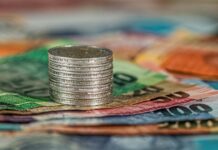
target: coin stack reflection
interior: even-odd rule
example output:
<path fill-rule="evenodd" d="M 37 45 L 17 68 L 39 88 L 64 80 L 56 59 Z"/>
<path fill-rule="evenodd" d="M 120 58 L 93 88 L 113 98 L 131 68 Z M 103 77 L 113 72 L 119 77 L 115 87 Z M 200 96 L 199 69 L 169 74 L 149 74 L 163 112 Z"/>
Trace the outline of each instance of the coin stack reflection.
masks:
<path fill-rule="evenodd" d="M 64 104 L 74 105 L 81 106 L 90 106 L 104 104 L 110 102 L 111 98 L 112 90 L 112 71 L 113 67 L 112 62 L 113 62 L 112 51 L 108 49 L 95 47 L 96 46 L 64 46 L 60 47 L 51 48 L 48 52 L 49 58 L 49 74 L 50 94 L 51 98 L 55 101 Z"/>

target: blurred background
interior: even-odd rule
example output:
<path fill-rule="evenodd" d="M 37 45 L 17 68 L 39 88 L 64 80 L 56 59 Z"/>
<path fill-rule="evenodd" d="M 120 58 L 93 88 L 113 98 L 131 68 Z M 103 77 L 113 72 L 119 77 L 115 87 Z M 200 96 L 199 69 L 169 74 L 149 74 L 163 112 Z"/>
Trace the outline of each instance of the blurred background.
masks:
<path fill-rule="evenodd" d="M 1 32 L 0 36 L 1 40 L 8 40 L 26 38 L 47 37 L 52 38 L 68 36 L 97 34 L 105 32 L 115 32 L 119 31 L 132 32 L 149 33 L 164 36 L 169 34 L 179 28 L 184 28 L 203 34 L 217 34 L 217 21 L 218 17 L 217 12 L 218 4 L 218 0 L 136 0 L 77 0 L 0 0 L 0 28 Z"/>

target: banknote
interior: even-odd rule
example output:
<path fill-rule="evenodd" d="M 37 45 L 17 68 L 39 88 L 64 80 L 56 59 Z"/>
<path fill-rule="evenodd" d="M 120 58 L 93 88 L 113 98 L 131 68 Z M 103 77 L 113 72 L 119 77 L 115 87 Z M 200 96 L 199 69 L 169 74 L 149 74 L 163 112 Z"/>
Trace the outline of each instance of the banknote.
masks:
<path fill-rule="evenodd" d="M 26 111 L 35 108 L 45 106 L 58 106 L 61 105 L 50 100 L 49 96 L 48 83 L 48 73 L 47 69 L 48 61 L 47 51 L 49 47 L 52 47 L 56 45 L 60 45 L 73 44 L 73 42 L 69 40 L 60 40 L 55 42 L 49 43 L 42 47 L 37 48 L 25 53 L 11 57 L 0 59 L 0 68 L 1 72 L 0 79 L 0 110 L 9 110 Z M 118 61 L 114 61 L 114 69 L 113 92 L 114 96 L 126 95 L 134 91 L 140 90 L 148 86 L 154 85 L 166 79 L 166 75 L 154 72 L 141 68 L 136 65 L 126 61 L 116 60 Z M 78 106 L 73 109 L 80 109 Z M 94 109 L 92 108 L 86 108 L 89 109 Z"/>
<path fill-rule="evenodd" d="M 81 118 L 73 117 L 69 115 L 62 115 L 62 117 L 58 117 L 58 115 L 52 114 L 55 116 L 37 116 L 30 116 L 32 115 L 26 116 L 21 116 L 1 115 L 0 118 L 1 119 L 0 128 L 1 131 L 21 131 L 37 129 L 41 129 L 46 127 L 57 126 L 70 126 L 74 127 L 77 126 L 81 126 L 106 125 L 104 126 L 113 125 L 131 125 L 135 126 L 153 124 L 166 122 L 185 121 L 199 120 L 214 119 L 218 117 L 218 112 L 216 108 L 218 104 L 217 105 L 217 100 L 218 96 L 212 96 L 212 97 L 190 102 L 185 104 L 181 104 L 176 106 L 161 109 L 141 114 L 125 116 L 99 117 L 101 118 Z"/>
<path fill-rule="evenodd" d="M 204 79 L 194 78 L 183 78 L 178 80 L 180 80 L 180 82 L 187 84 L 197 85 L 211 88 L 218 90 L 218 81 L 202 80 Z"/>
<path fill-rule="evenodd" d="M 217 107 L 218 103 L 217 100 L 218 96 L 214 96 L 202 99 L 201 99 L 183 104 L 178 105 L 167 108 L 160 109 L 150 112 L 143 113 L 141 114 L 122 116 L 99 117 L 79 118 L 75 117 L 65 116 L 54 118 L 48 116 L 48 118 L 46 121 L 46 116 L 42 116 L 41 120 L 36 117 L 32 117 L 31 115 L 27 116 L 16 116 L 14 117 L 10 115 L 1 115 L 1 127 L 3 131 L 6 127 L 8 131 L 8 126 L 10 125 L 12 129 L 16 129 L 29 128 L 36 127 L 44 125 L 73 125 L 71 126 L 78 125 L 129 125 L 150 124 L 154 124 L 169 121 L 177 121 L 192 120 L 211 119 L 218 118 L 218 114 Z M 15 124 L 12 122 L 23 122 L 24 124 Z"/>
<path fill-rule="evenodd" d="M 176 75 L 179 74 L 187 75 L 191 77 L 196 77 L 207 80 L 217 80 L 217 45 L 207 44 L 201 45 L 203 44 L 197 44 L 193 42 L 191 44 L 191 42 L 188 44 L 173 44 L 169 45 L 165 44 L 160 44 L 156 47 L 155 51 L 150 50 L 144 52 L 137 56 L 135 60 L 137 64 L 138 64 L 144 67 L 151 66 L 151 64 L 160 70 L 162 69 L 163 70 L 167 71 Z"/>
<path fill-rule="evenodd" d="M 144 97 L 144 101 L 142 102 L 131 105 L 118 105 L 123 107 L 108 108 L 106 109 L 99 109 L 83 111 L 70 111 L 72 107 L 68 106 L 56 107 L 55 108 L 49 107 L 43 109 L 39 108 L 34 109 L 29 111 L 32 111 L 28 113 L 27 112 L 21 113 L 7 111 L 1 112 L 0 118 L 0 122 L 5 122 L 3 121 L 10 122 L 26 122 L 36 120 L 40 121 L 44 120 L 70 118 L 94 117 L 121 116 L 139 114 L 156 110 L 160 109 L 174 106 L 192 101 L 197 99 L 204 98 L 211 96 L 218 95 L 217 91 L 206 88 L 194 86 L 194 87 L 185 88 L 180 85 L 173 84 L 167 83 L 160 84 L 158 88 L 155 88 L 160 90 L 162 85 L 166 89 L 161 92 L 156 92 L 152 94 L 146 95 Z M 169 94 L 166 87 L 170 87 L 177 88 L 177 91 L 180 87 L 180 90 Z M 137 97 L 133 98 L 137 100 Z M 169 88 L 170 89 L 171 93 L 173 91 Z"/>
<path fill-rule="evenodd" d="M 191 135 L 196 134 L 194 135 L 205 134 L 214 134 L 218 133 L 218 119 L 216 118 L 214 119 L 199 120 L 185 121 L 179 121 L 163 122 L 158 124 L 142 125 L 109 125 L 81 126 L 76 126 L 58 125 L 46 126 L 35 128 L 30 128 L 25 130 L 24 132 L 28 133 L 47 132 L 51 133 L 70 134 L 75 135 L 73 134 L 88 135 L 112 135 L 127 136 L 148 135 Z"/>
<path fill-rule="evenodd" d="M 149 150 L 153 149 L 164 150 L 168 149 L 183 150 L 205 150 L 209 149 L 212 150 L 216 150 L 218 145 L 218 136 L 216 135 L 187 136 L 159 136 L 161 135 L 153 136 L 134 136 L 130 137 L 112 136 L 81 136 L 77 135 L 73 136 L 66 135 L 38 133 L 38 134 L 23 135 L 13 136 L 0 136 L 1 143 L 0 149 L 9 150 L 14 149 L 39 150 L 37 149 L 46 150 L 58 150 L 63 148 L 67 150 L 76 150 L 74 149 L 83 150 L 97 150 L 101 149 L 110 150 L 112 149 L 117 150 Z"/>
<path fill-rule="evenodd" d="M 218 81 L 213 81 L 207 80 L 203 80 L 203 82 L 210 86 L 212 88 L 218 90 Z"/>
<path fill-rule="evenodd" d="M 136 56 L 134 60 L 137 64 L 141 66 L 146 68 L 147 67 L 151 68 L 152 70 L 153 68 L 156 70 L 164 70 L 164 69 L 161 65 L 164 59 L 166 54 L 172 50 L 174 48 L 185 44 L 196 39 L 196 35 L 192 32 L 188 31 L 190 30 L 177 29 L 176 31 L 171 34 L 171 36 L 169 36 L 166 38 L 161 40 L 151 47 L 149 48 L 145 51 L 143 51 Z M 152 66 L 153 67 L 148 67 L 150 66 Z"/>
<path fill-rule="evenodd" d="M 218 70 L 217 72 L 218 65 L 217 61 L 218 56 L 218 52 L 214 51 L 216 50 L 211 51 L 207 51 L 202 48 L 204 50 L 192 48 L 187 47 L 187 48 L 179 47 L 181 48 L 177 48 L 168 54 L 165 60 L 162 64 L 162 65 L 166 70 L 174 72 L 189 74 L 198 76 L 205 79 L 217 79 L 218 77 Z M 194 64 L 192 63 L 193 61 L 194 63 Z"/>

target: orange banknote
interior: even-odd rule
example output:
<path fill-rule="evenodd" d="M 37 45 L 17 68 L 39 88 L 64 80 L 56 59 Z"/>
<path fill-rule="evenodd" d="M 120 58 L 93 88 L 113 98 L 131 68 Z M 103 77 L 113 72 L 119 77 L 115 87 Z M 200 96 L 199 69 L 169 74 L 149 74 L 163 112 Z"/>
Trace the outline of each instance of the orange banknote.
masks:
<path fill-rule="evenodd" d="M 185 75 L 197 77 L 204 79 L 214 80 L 218 80 L 218 44 L 213 40 L 208 40 L 211 38 L 206 39 L 198 38 L 193 39 L 181 42 L 182 41 L 176 42 L 171 44 L 171 39 L 165 42 L 160 43 L 151 49 L 139 54 L 134 61 L 141 66 L 152 70 L 159 71 L 166 71 L 170 73 Z"/>
<path fill-rule="evenodd" d="M 162 67 L 169 71 L 178 73 L 182 73 L 186 74 L 195 75 L 205 79 L 218 79 L 218 51 L 207 51 L 205 50 L 188 47 L 179 47 L 181 48 L 176 48 L 168 54 L 162 63 Z"/>

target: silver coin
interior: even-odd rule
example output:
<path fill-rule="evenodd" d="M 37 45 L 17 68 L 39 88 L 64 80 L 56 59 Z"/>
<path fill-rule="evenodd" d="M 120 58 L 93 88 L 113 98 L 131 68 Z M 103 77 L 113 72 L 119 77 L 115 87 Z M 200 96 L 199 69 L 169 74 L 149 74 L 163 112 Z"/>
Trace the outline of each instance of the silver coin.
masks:
<path fill-rule="evenodd" d="M 49 49 L 48 53 L 50 58 L 53 57 L 57 58 L 61 61 L 76 61 L 74 60 L 83 61 L 81 60 L 90 61 L 95 61 L 107 60 L 108 58 L 112 58 L 112 51 L 108 49 L 104 48 L 99 48 L 95 46 L 88 46 L 78 45 L 76 46 L 68 45 L 66 46 L 56 47 Z"/>
<path fill-rule="evenodd" d="M 67 91 L 60 89 L 56 89 L 52 87 L 49 89 L 55 92 L 57 92 L 65 95 L 63 96 L 65 97 L 69 97 L 70 94 L 70 97 L 78 98 L 78 96 L 81 98 L 88 98 L 86 99 L 90 98 L 88 99 L 92 98 L 103 97 L 106 95 L 110 95 L 108 94 L 111 93 L 112 89 L 101 91 L 93 91 L 95 92 L 89 91 Z M 55 94 L 59 95 L 57 93 Z"/>
<path fill-rule="evenodd" d="M 112 74 L 113 70 L 111 69 L 100 71 L 94 71 L 96 72 L 92 71 L 82 72 L 71 70 L 65 71 L 67 70 L 56 70 L 52 68 L 49 67 L 48 70 L 48 72 L 56 75 L 57 74 L 63 73 L 65 74 L 69 74 L 65 76 L 77 76 L 79 73 L 83 78 L 83 76 L 96 75 L 101 75 Z"/>
<path fill-rule="evenodd" d="M 78 79 L 73 78 L 75 79 L 69 78 L 63 78 L 62 76 L 62 78 L 55 76 L 53 76 L 49 75 L 49 79 L 50 77 L 49 81 L 51 81 L 51 82 L 59 84 L 60 83 L 66 83 L 64 84 L 71 86 L 69 85 L 76 86 L 74 85 L 83 86 L 91 86 L 89 85 L 97 86 L 103 84 L 111 84 L 113 83 L 109 83 L 113 81 L 111 76 L 111 78 L 99 78 L 99 80 L 90 78 L 85 79 L 81 78 L 82 79 L 78 78 Z M 60 78 L 56 80 L 52 80 L 55 78 Z M 67 82 L 68 81 L 70 82 Z"/>
<path fill-rule="evenodd" d="M 101 62 L 91 63 L 84 62 L 76 63 L 70 63 L 62 62 L 58 62 L 54 60 L 50 60 L 49 58 L 49 64 L 61 65 L 65 66 L 76 67 L 101 67 L 106 66 L 112 64 L 112 61 Z"/>
<path fill-rule="evenodd" d="M 66 100 L 76 100 L 80 101 L 78 100 L 83 101 L 96 100 L 100 99 L 98 100 L 110 97 L 113 97 L 111 95 L 107 94 L 103 95 L 99 97 L 79 97 L 78 99 L 78 96 L 72 97 L 70 94 L 70 96 L 66 94 L 65 95 L 63 94 L 58 94 L 52 91 L 50 91 L 50 96 L 62 99 L 63 101 Z"/>
<path fill-rule="evenodd" d="M 113 70 L 112 72 L 112 68 L 106 70 L 98 71 L 86 71 L 88 72 L 82 71 L 66 70 L 54 69 L 50 67 L 48 69 L 49 73 L 57 74 L 62 73 L 67 74 L 71 76 L 76 76 L 78 75 L 82 76 L 86 76 L 95 75 L 93 76 L 97 75 L 101 75 L 112 74 Z"/>
<path fill-rule="evenodd" d="M 58 91 L 58 89 L 72 92 L 80 91 L 95 92 L 108 90 L 112 89 L 112 85 L 110 84 L 106 85 L 94 86 L 90 85 L 84 86 L 69 86 L 62 84 L 58 84 L 51 82 L 49 84 L 51 88 L 57 89 Z"/>
<path fill-rule="evenodd" d="M 54 87 L 50 87 L 50 91 L 51 89 L 52 91 L 61 93 L 71 95 L 84 95 L 82 96 L 87 95 L 85 96 L 90 97 L 94 95 L 96 96 L 105 95 L 105 93 L 111 93 L 112 89 L 112 88 L 105 90 L 88 91 L 88 90 L 86 91 L 82 90 L 84 91 L 79 90 L 75 91 L 69 90 L 58 88 L 58 89 Z"/>
<path fill-rule="evenodd" d="M 110 69 L 112 70 L 113 66 L 112 64 L 104 65 L 106 66 L 92 67 L 79 67 L 65 66 L 58 64 L 60 65 L 50 63 L 49 65 L 49 69 L 50 68 L 54 70 L 59 70 L 68 71 L 83 72 L 98 72 Z"/>
<path fill-rule="evenodd" d="M 57 77 L 50 76 L 49 79 L 50 82 L 58 84 L 63 84 L 67 86 L 90 86 L 90 85 L 94 86 L 98 86 L 106 84 L 111 84 L 112 80 L 114 79 L 112 78 L 106 78 L 102 80 L 95 80 L 91 81 L 93 80 L 86 81 L 82 80 L 83 81 L 79 80 L 71 80 L 67 79 L 55 78 Z"/>
<path fill-rule="evenodd" d="M 56 73 L 52 72 L 49 72 L 49 76 L 60 77 L 58 78 L 67 79 L 72 79 L 70 80 L 75 79 L 81 79 L 83 81 L 87 81 L 95 79 L 98 80 L 106 78 L 110 78 L 112 77 L 112 73 L 108 74 L 102 74 L 104 75 L 99 74 L 93 75 L 81 75 L 77 74 L 79 75 L 72 74 L 62 73 L 54 72 Z"/>
<path fill-rule="evenodd" d="M 84 85 L 86 86 L 80 85 L 69 85 L 68 83 L 68 85 L 53 83 L 55 82 L 49 82 L 49 86 L 52 88 L 61 89 L 68 91 L 101 91 L 108 90 L 112 88 L 112 85 L 111 84 L 99 85 Z"/>
<path fill-rule="evenodd" d="M 73 65 L 76 64 L 74 65 L 79 65 L 83 64 L 90 65 L 105 64 L 109 62 L 113 62 L 111 61 L 114 59 L 110 58 L 103 60 L 89 60 L 91 59 L 83 60 L 71 60 L 63 58 L 55 57 L 51 57 L 51 55 L 49 55 L 49 60 L 55 63 L 64 63 Z"/>
<path fill-rule="evenodd" d="M 65 98 L 79 99 L 83 100 L 84 99 L 93 99 L 98 98 L 96 99 L 104 97 L 111 96 L 111 92 L 106 91 L 108 92 L 107 93 L 105 92 L 106 93 L 94 94 L 88 94 L 84 93 L 74 94 L 66 93 L 55 91 L 52 89 L 50 89 L 50 94 L 53 95 Z"/>
<path fill-rule="evenodd" d="M 69 47 L 58 47 L 50 49 L 48 55 L 49 58 L 55 60 L 65 62 L 79 61 L 77 62 L 84 61 L 90 62 L 99 61 L 105 61 L 113 59 L 112 54 L 112 52 L 108 49 L 104 48 L 100 48 L 96 47 L 95 48 L 87 46 L 87 49 L 79 49 L 83 46 L 73 46 Z M 50 54 L 56 52 L 61 53 L 61 55 L 56 55 Z"/>
<path fill-rule="evenodd" d="M 84 100 L 68 99 L 64 99 L 59 97 L 55 97 L 51 96 L 52 100 L 53 100 L 58 103 L 61 103 L 66 105 L 70 105 L 83 106 L 93 106 L 105 104 L 110 103 L 112 100 L 113 99 L 109 97 L 98 99 L 88 100 Z"/>
<path fill-rule="evenodd" d="M 51 60 L 49 60 L 48 65 L 50 66 L 54 66 L 54 67 L 56 66 L 61 67 L 59 66 L 65 67 L 70 69 L 79 68 L 83 69 L 94 68 L 105 68 L 111 66 L 112 66 L 112 61 L 110 62 L 103 63 L 89 64 L 83 63 L 77 64 L 63 63 L 55 62 Z"/>
<path fill-rule="evenodd" d="M 99 101 L 97 100 L 112 98 L 112 96 L 110 95 L 103 96 L 99 98 L 82 98 L 76 99 L 78 98 L 73 98 L 65 97 L 61 95 L 57 95 L 53 93 L 50 91 L 50 96 L 54 98 L 59 98 L 61 102 L 62 101 L 70 101 L 74 100 L 81 101 L 96 101 L 94 100 Z"/>
<path fill-rule="evenodd" d="M 95 94 L 107 92 L 110 92 L 112 89 L 112 87 L 96 88 L 84 89 L 84 88 L 68 87 L 62 87 L 52 86 L 50 83 L 50 88 L 53 90 L 61 92 L 74 94 L 78 93 L 82 93 L 82 92 L 86 93 Z"/>
<path fill-rule="evenodd" d="M 102 83 L 98 81 L 94 84 L 92 83 L 94 82 L 84 81 L 85 82 L 81 81 L 74 81 L 76 82 L 71 81 L 70 83 L 66 83 L 60 82 L 56 80 L 57 81 L 53 81 L 50 77 L 49 82 L 50 83 L 53 85 L 58 86 L 73 87 L 78 87 L 78 88 L 82 87 L 87 88 L 85 87 L 90 88 L 95 88 L 93 87 L 99 88 L 104 87 L 108 87 L 112 85 L 110 81 L 108 83 L 104 82 L 102 82 Z"/>
<path fill-rule="evenodd" d="M 86 72 L 88 73 L 83 72 L 79 73 L 81 72 L 72 72 L 62 71 L 50 69 L 49 70 L 48 74 L 52 76 L 57 76 L 61 78 L 63 77 L 64 78 L 76 78 L 74 79 L 80 78 L 87 79 L 85 78 L 90 78 L 94 79 L 99 78 L 109 78 L 113 76 L 112 71 L 113 70 L 108 70 L 100 72 Z"/>
<path fill-rule="evenodd" d="M 94 78 L 69 78 L 57 76 L 49 74 L 49 78 L 51 79 L 48 79 L 54 82 L 66 82 L 66 84 L 78 84 L 85 85 L 89 83 L 95 85 L 93 84 L 98 84 L 105 83 L 109 81 L 109 82 L 112 81 L 113 77 L 112 76 L 108 77 L 96 78 L 98 79 Z M 68 81 L 70 82 L 67 82 Z"/>
<path fill-rule="evenodd" d="M 107 79 L 112 78 L 112 74 L 108 76 L 99 76 L 101 75 L 95 76 L 88 76 L 90 77 L 86 76 L 71 76 L 67 77 L 69 76 L 58 75 L 54 75 L 50 73 L 49 72 L 49 77 L 52 76 L 55 78 L 65 79 L 77 82 L 77 81 L 80 82 L 85 82 L 94 81 Z"/>

